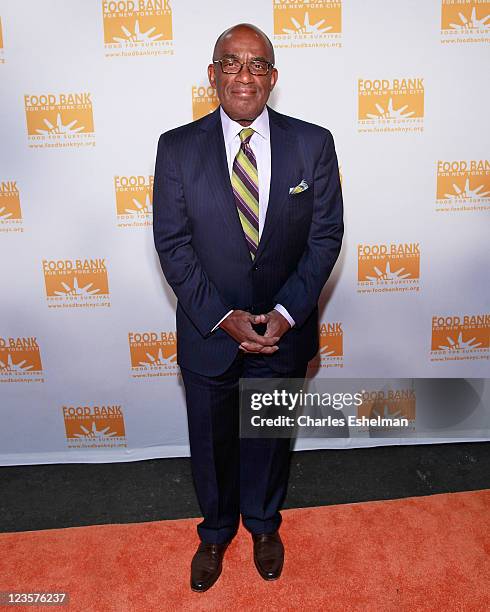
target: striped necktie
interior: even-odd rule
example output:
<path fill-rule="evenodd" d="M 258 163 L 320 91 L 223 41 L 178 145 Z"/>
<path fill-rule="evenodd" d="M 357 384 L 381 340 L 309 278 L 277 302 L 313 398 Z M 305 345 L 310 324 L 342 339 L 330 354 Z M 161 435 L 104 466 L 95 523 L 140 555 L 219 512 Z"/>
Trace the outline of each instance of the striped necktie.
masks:
<path fill-rule="evenodd" d="M 252 260 L 254 259 L 257 249 L 259 240 L 259 197 L 257 165 L 255 156 L 250 146 L 250 140 L 255 131 L 251 128 L 243 128 L 240 133 L 241 146 L 234 160 L 232 174 L 232 186 L 239 216 L 249 249 Z"/>

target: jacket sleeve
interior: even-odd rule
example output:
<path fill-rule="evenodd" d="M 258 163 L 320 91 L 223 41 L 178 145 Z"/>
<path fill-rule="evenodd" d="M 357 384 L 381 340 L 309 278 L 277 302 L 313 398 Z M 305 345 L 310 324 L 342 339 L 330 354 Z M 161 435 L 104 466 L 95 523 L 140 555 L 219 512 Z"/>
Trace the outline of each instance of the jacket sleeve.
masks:
<path fill-rule="evenodd" d="M 313 176 L 314 200 L 312 221 L 305 250 L 294 271 L 274 297 L 275 301 L 285 307 L 295 321 L 297 327 L 301 327 L 316 306 L 321 292 L 331 272 L 340 252 L 343 234 L 343 204 L 337 158 L 332 134 L 327 130 L 327 136 Z"/>
<path fill-rule="evenodd" d="M 165 278 L 175 294 L 181 306 L 203 337 L 209 336 L 214 326 L 231 310 L 231 306 L 222 299 L 216 287 L 206 275 L 192 245 L 192 236 L 186 208 L 182 179 L 178 172 L 174 159 L 177 151 L 167 141 L 166 134 L 162 134 L 159 140 L 155 168 L 153 192 L 153 228 L 154 242 Z"/>

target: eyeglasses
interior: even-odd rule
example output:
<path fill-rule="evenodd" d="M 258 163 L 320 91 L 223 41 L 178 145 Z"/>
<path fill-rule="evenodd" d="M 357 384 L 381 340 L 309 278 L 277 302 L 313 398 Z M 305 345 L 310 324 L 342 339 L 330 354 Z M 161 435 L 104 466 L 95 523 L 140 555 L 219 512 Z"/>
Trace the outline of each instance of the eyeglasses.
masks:
<path fill-rule="evenodd" d="M 273 68 L 274 64 L 265 60 L 253 59 L 248 62 L 241 62 L 237 59 L 231 58 L 225 58 L 223 59 L 213 60 L 213 63 L 220 63 L 221 65 L 222 72 L 226 74 L 238 74 L 246 64 L 250 74 L 258 76 L 264 76 L 268 74 L 269 70 Z"/>

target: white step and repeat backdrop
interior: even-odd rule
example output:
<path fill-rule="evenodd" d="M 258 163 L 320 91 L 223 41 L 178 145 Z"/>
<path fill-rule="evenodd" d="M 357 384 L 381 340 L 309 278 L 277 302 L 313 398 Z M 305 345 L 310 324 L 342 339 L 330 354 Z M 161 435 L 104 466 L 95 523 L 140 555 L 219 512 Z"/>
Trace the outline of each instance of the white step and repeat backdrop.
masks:
<path fill-rule="evenodd" d="M 488 274 L 490 202 L 489 100 L 490 2 L 458 0 L 316 0 L 249 0 L 242 4 L 219 0 L 0 0 L 0 80 L 1 86 L 0 213 L 1 298 L 0 303 L 0 464 L 117 461 L 189 454 L 183 391 L 176 364 L 175 300 L 160 271 L 152 237 L 152 185 L 156 145 L 161 132 L 196 119 L 216 108 L 215 92 L 207 86 L 206 71 L 216 37 L 233 23 L 252 22 L 264 30 L 275 44 L 279 81 L 270 103 L 277 110 L 330 128 L 335 138 L 344 192 L 346 232 L 342 254 L 322 297 L 321 351 L 311 370 L 315 377 L 488 377 L 490 309 Z M 297 448 L 341 447 L 396 443 L 401 440 L 368 436 L 362 438 L 298 441 Z M 415 412 L 414 392 L 393 382 L 386 410 Z"/>

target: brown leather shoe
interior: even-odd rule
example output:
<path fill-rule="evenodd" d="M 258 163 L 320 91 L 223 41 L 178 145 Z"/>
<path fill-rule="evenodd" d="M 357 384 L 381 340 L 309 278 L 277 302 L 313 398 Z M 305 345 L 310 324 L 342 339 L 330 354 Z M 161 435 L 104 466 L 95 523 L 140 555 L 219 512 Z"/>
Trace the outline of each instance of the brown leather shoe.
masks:
<path fill-rule="evenodd" d="M 284 547 L 278 531 L 270 534 L 252 534 L 254 545 L 254 561 L 259 574 L 266 580 L 275 580 L 279 578 L 282 571 L 284 560 Z"/>
<path fill-rule="evenodd" d="M 216 581 L 220 575 L 222 570 L 222 560 L 229 542 L 222 544 L 214 544 L 201 542 L 192 560 L 191 567 L 191 590 L 199 592 L 203 592 L 210 588 Z"/>

